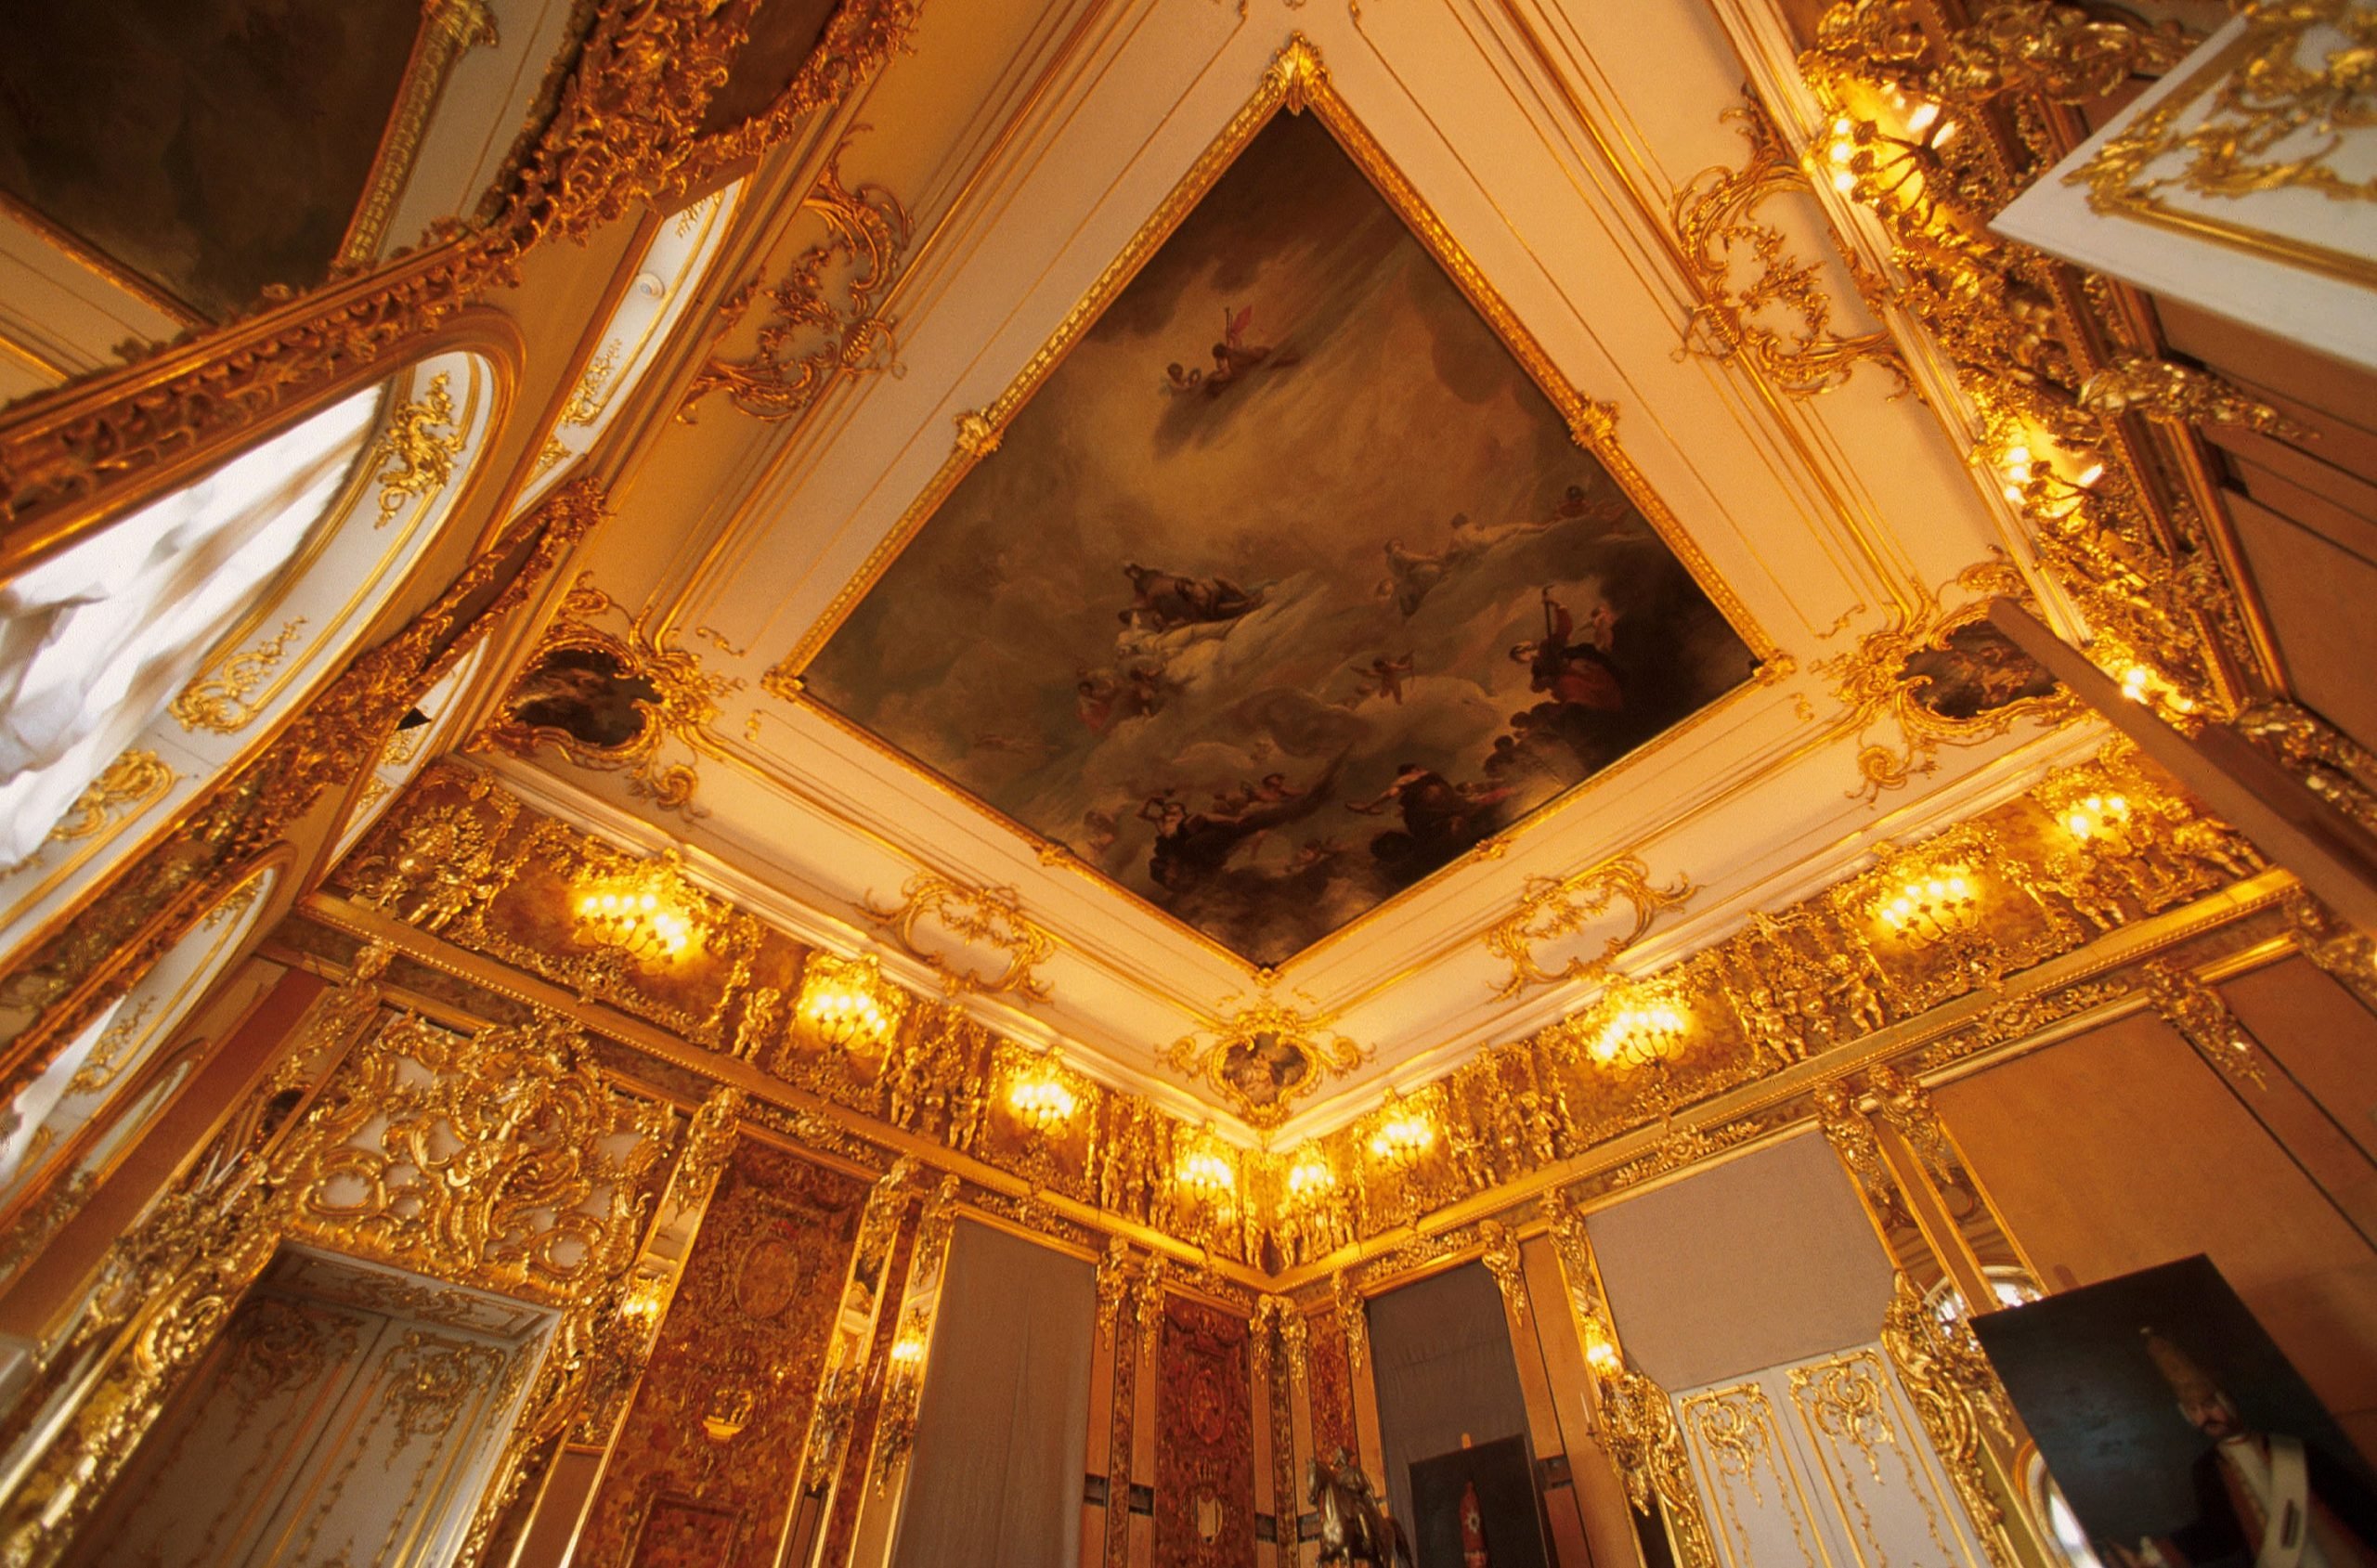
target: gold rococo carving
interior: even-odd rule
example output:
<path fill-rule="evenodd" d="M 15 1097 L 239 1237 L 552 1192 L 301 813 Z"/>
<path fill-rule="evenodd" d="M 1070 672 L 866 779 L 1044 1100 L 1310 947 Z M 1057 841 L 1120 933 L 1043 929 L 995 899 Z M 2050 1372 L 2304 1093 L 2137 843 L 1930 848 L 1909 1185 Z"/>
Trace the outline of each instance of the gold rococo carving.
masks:
<path fill-rule="evenodd" d="M 510 282 L 524 253 L 553 238 L 582 239 L 643 201 L 676 197 L 784 140 L 819 110 L 840 101 L 904 46 L 919 18 L 917 0 L 841 0 L 810 55 L 774 99 L 736 122 L 711 123 L 711 110 L 750 33 L 756 6 L 742 0 L 601 0 L 550 117 L 534 131 L 509 183 L 490 196 L 490 214 L 474 227 L 444 224 L 416 252 L 298 296 L 272 295 L 256 314 L 219 328 L 196 331 L 139 359 L 17 406 L 0 429 L 0 572 L 17 570 L 123 498 L 172 480 L 214 449 L 402 354 L 491 287 Z"/>
<path fill-rule="evenodd" d="M 1688 273 L 1703 297 L 1687 319 L 1682 351 L 1721 361 L 1743 361 L 1790 396 L 1811 396 L 1845 385 L 1859 363 L 1870 363 L 1892 375 L 1902 394 L 1912 388 L 1904 365 L 1885 328 L 1844 335 L 1832 325 L 1835 302 L 1825 287 L 1822 264 L 1790 255 L 1786 233 L 1756 216 L 1759 209 L 1773 197 L 1809 193 L 1812 181 L 1785 146 L 1770 118 L 1755 98 L 1725 113 L 1747 143 L 1747 159 L 1739 170 L 1718 165 L 1703 171 L 1677 191 L 1669 209 Z M 1733 281 L 1736 266 L 1754 262 L 1757 273 L 1739 286 Z M 1855 280 L 1872 289 L 1875 281 L 1856 277 L 1853 253 L 1842 251 Z"/>

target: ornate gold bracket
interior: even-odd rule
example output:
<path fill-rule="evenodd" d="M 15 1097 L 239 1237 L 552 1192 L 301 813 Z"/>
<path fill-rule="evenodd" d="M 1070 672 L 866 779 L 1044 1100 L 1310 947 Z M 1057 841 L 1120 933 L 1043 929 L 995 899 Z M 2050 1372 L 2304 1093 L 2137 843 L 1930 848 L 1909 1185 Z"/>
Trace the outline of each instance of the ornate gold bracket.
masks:
<path fill-rule="evenodd" d="M 581 572 L 488 723 L 471 740 L 470 749 L 496 749 L 525 758 L 548 745 L 556 748 L 580 768 L 626 771 L 630 792 L 663 810 L 705 814 L 694 802 L 698 779 L 694 761 L 667 759 L 668 743 L 680 743 L 698 758 L 721 754 L 711 732 L 722 698 L 744 685 L 740 678 L 709 675 L 693 650 L 658 646 L 640 616 L 632 617 L 591 582 L 591 572 Z M 613 631 L 598 623 L 626 623 Z"/>
<path fill-rule="evenodd" d="M 1745 363 L 1787 395 L 1805 398 L 1845 385 L 1860 362 L 1871 363 L 1891 374 L 1903 395 L 1913 389 L 1905 367 L 1886 328 L 1845 336 L 1832 327 L 1834 304 L 1824 286 L 1822 264 L 1793 257 L 1786 232 L 1756 217 L 1759 207 L 1777 196 L 1807 196 L 1812 186 L 1755 97 L 1724 113 L 1748 143 L 1748 161 L 1737 171 L 1719 165 L 1703 171 L 1678 191 L 1669 208 L 1685 266 L 1703 301 L 1689 315 L 1679 354 Z M 1878 293 L 1881 281 L 1863 276 L 1851 252 L 1836 245 L 1862 291 Z M 1743 258 L 1757 265 L 1756 275 L 1737 289 L 1730 279 Z"/>
<path fill-rule="evenodd" d="M 1225 1095 L 1249 1124 L 1262 1130 L 1285 1121 L 1294 1102 L 1314 1092 L 1329 1077 L 1349 1072 L 1372 1058 L 1370 1050 L 1321 1027 L 1321 1021 L 1276 1002 L 1262 1001 L 1244 1007 L 1224 1018 L 1208 1018 L 1205 1029 L 1175 1041 L 1163 1053 L 1164 1063 L 1176 1070 L 1203 1078 Z"/>
<path fill-rule="evenodd" d="M 1939 592 L 1915 585 L 1919 603 L 1913 612 L 1894 608 L 1888 625 L 1861 636 L 1853 648 L 1813 667 L 1828 680 L 1861 733 L 1886 719 L 1899 731 L 1899 744 L 1868 743 L 1858 753 L 1859 785 L 1851 797 L 1871 799 L 1937 770 L 1936 753 L 1944 745 L 1969 746 L 2004 735 L 2026 719 L 2046 727 L 2060 723 L 2079 710 L 2071 695 L 1986 622 L 1991 598 L 2024 591 L 2019 573 L 2000 559 L 1969 566 Z M 1944 603 L 1952 588 L 1960 602 L 1952 608 Z"/>

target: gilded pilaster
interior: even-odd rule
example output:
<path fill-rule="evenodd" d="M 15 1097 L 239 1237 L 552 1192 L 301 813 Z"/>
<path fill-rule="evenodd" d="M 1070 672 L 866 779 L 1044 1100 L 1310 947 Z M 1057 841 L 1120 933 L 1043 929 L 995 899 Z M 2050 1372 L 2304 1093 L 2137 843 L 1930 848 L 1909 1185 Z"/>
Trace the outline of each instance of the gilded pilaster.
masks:
<path fill-rule="evenodd" d="M 1958 1149 L 1921 1084 L 1882 1065 L 1872 1069 L 1862 1095 L 1838 1082 L 1819 1087 L 1819 1123 L 1849 1174 L 1896 1273 L 1895 1294 L 1880 1331 L 1884 1347 L 1994 1568 L 2039 1568 L 2054 1561 L 2029 1512 L 2017 1454 L 2026 1438 L 1968 1325 L 1968 1315 L 2004 1304 L 2000 1286 L 2037 1293 L 2037 1278 Z M 1964 1310 L 1944 1315 L 1938 1304 L 1943 1289 L 1962 1300 Z"/>
<path fill-rule="evenodd" d="M 1629 1366 L 1608 1307 L 1584 1219 L 1555 1187 L 1546 1198 L 1554 1250 L 1568 1305 L 1593 1380 L 1588 1397 L 1594 1410 L 1599 1437 L 1637 1513 L 1661 1521 L 1678 1568 L 1717 1568 L 1718 1561 L 1669 1394 L 1653 1380 Z"/>

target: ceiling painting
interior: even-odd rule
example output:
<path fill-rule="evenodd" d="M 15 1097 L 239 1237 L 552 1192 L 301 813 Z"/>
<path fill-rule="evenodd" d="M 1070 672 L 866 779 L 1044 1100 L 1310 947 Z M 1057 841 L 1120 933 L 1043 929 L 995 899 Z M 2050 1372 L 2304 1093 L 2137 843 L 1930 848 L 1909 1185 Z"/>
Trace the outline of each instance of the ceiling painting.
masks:
<path fill-rule="evenodd" d="M 1251 963 L 1275 965 L 1500 833 L 1749 678 L 1755 656 L 1628 489 L 1571 432 L 1599 412 L 1563 387 L 1564 414 L 1318 115 L 1271 117 L 1079 339 L 801 671 L 809 695 Z"/>

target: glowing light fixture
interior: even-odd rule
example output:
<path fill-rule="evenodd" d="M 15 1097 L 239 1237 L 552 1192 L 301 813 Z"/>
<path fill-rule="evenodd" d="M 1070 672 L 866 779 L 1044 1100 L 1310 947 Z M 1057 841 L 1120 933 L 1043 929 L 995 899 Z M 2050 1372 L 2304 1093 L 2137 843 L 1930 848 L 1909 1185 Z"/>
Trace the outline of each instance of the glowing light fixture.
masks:
<path fill-rule="evenodd" d="M 1337 1186 L 1337 1177 L 1327 1159 L 1316 1147 L 1305 1146 L 1287 1173 L 1285 1183 L 1286 1196 L 1291 1206 L 1303 1206 L 1319 1201 Z"/>
<path fill-rule="evenodd" d="M 1436 1136 L 1433 1121 L 1422 1112 L 1403 1100 L 1390 1097 L 1386 1114 L 1370 1138 L 1368 1147 L 1374 1158 L 1391 1165 L 1407 1166 L 1417 1161 L 1432 1147 Z"/>
<path fill-rule="evenodd" d="M 1598 1374 L 1606 1376 L 1616 1373 L 1622 1365 L 1622 1357 L 1607 1327 L 1597 1314 L 1582 1318 L 1582 1336 L 1586 1359 L 1590 1367 Z"/>
<path fill-rule="evenodd" d="M 804 967 L 796 1013 L 801 1026 L 830 1050 L 874 1055 L 887 1045 L 905 1013 L 906 999 L 885 983 L 873 958 L 843 959 L 825 952 L 812 953 Z"/>
<path fill-rule="evenodd" d="M 1688 1021 L 1681 1011 L 1665 1002 L 1650 1002 L 1623 1008 L 1611 1018 L 1589 1047 L 1589 1054 L 1601 1064 L 1645 1067 L 1670 1062 L 1680 1051 Z"/>
<path fill-rule="evenodd" d="M 890 1360 L 902 1367 L 915 1367 L 923 1358 L 926 1348 L 924 1340 L 916 1334 L 903 1334 L 894 1341 L 890 1351 Z"/>
<path fill-rule="evenodd" d="M 2063 824 L 2074 838 L 2083 841 L 2097 839 L 2117 845 L 2125 839 L 2131 818 L 2131 809 L 2125 797 L 2116 793 L 2091 795 L 2072 800 L 2063 814 Z"/>
<path fill-rule="evenodd" d="M 1977 923 L 1980 895 L 1979 882 L 1962 866 L 1951 866 L 1911 876 L 1876 908 L 1876 918 L 1893 935 L 1917 944 L 1945 940 L 1972 929 Z"/>
<path fill-rule="evenodd" d="M 1040 1136 L 1049 1136 L 1070 1122 L 1078 1106 L 1077 1096 L 1052 1073 L 1018 1075 L 1010 1085 L 1007 1095 L 1008 1108 L 1023 1126 Z"/>
<path fill-rule="evenodd" d="M 669 853 L 645 868 L 591 881 L 581 888 L 575 910 L 580 930 L 595 942 L 621 950 L 644 964 L 669 963 L 683 955 L 697 933 L 696 922 L 688 914 L 677 894 L 676 860 Z"/>
<path fill-rule="evenodd" d="M 1176 1173 L 1179 1185 L 1203 1201 L 1218 1204 L 1227 1201 L 1236 1187 L 1236 1173 L 1229 1161 L 1212 1149 L 1194 1149 L 1180 1160 Z"/>

